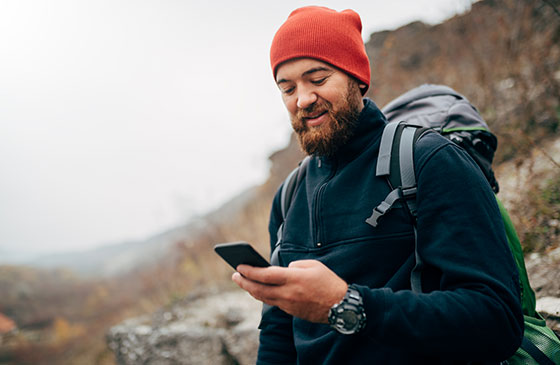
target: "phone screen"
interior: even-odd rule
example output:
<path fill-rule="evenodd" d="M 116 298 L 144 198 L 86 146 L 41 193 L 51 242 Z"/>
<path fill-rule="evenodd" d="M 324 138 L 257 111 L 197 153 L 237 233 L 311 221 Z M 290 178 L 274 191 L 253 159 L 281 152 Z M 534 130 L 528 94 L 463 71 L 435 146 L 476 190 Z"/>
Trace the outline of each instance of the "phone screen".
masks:
<path fill-rule="evenodd" d="M 246 264 L 251 266 L 262 267 L 270 266 L 267 260 L 260 255 L 251 245 L 245 242 L 234 242 L 230 243 L 217 244 L 214 247 L 215 252 L 219 255 L 229 264 L 235 269 L 241 264 Z"/>

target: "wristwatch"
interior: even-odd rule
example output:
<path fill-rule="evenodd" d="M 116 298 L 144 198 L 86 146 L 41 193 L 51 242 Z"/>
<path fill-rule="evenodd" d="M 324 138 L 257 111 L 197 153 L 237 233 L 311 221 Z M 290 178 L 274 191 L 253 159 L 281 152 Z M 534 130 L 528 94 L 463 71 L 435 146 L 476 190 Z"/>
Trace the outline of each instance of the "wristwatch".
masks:
<path fill-rule="evenodd" d="M 329 311 L 328 319 L 330 326 L 342 334 L 353 334 L 358 332 L 365 327 L 366 321 L 366 315 L 363 306 L 363 300 L 358 290 L 353 285 L 349 285 L 346 293 L 341 302 L 332 306 Z"/>

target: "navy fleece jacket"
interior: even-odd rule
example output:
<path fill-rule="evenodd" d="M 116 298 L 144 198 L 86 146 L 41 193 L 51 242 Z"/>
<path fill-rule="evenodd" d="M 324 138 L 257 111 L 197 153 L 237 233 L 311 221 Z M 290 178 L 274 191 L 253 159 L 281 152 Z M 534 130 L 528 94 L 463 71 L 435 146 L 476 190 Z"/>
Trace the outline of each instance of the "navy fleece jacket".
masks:
<path fill-rule="evenodd" d="M 292 317 L 275 307 L 262 318 L 258 364 L 298 363 L 303 364 L 422 364 L 498 363 L 512 355 L 520 345 L 523 327 L 517 270 L 506 240 L 502 220 L 491 188 L 468 154 L 451 142 L 436 133 L 428 133 L 417 142 L 414 156 L 418 185 L 417 203 L 418 207 L 417 239 L 418 251 L 425 266 L 422 277 L 423 293 L 413 293 L 410 289 L 410 274 L 414 264 L 414 235 L 410 219 L 401 205 L 381 218 L 379 226 L 375 228 L 364 222 L 390 191 L 387 181 L 374 175 L 382 130 L 387 121 L 371 100 L 364 99 L 365 106 L 360 116 L 357 134 L 332 158 L 311 158 L 306 177 L 298 189 L 286 218 L 280 255 L 280 263 L 286 267 L 292 261 L 306 259 L 320 260 L 349 284 L 356 284 L 363 298 L 367 321 L 365 329 L 355 335 L 342 335 L 325 324 L 312 323 Z M 273 203 L 269 229 L 272 243 L 276 242 L 276 233 L 282 221 L 278 192 Z"/>

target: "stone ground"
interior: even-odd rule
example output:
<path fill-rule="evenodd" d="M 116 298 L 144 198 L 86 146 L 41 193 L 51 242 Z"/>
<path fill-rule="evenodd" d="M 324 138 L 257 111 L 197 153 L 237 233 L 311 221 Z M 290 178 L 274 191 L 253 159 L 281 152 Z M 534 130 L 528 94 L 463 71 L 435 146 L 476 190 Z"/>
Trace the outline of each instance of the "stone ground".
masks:
<path fill-rule="evenodd" d="M 241 290 L 222 292 L 202 292 L 188 297 L 167 308 L 163 308 L 152 315 L 130 319 L 110 329 L 107 338 L 108 346 L 115 352 L 118 364 L 145 364 L 162 365 L 181 364 L 214 365 L 255 364 L 258 342 L 258 332 L 257 328 L 260 318 L 261 304 Z"/>

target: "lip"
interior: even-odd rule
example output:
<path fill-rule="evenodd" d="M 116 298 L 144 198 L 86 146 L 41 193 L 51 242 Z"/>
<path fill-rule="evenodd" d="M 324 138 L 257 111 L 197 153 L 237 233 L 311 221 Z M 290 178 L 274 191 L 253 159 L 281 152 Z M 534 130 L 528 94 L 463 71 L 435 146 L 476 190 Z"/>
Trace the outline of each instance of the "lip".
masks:
<path fill-rule="evenodd" d="M 317 117 L 306 117 L 304 118 L 307 125 L 311 127 L 315 127 L 320 125 L 326 120 L 328 116 L 327 111 L 325 111 L 315 116 Z"/>

